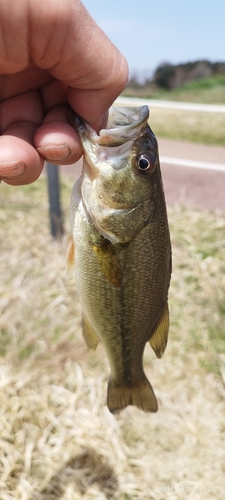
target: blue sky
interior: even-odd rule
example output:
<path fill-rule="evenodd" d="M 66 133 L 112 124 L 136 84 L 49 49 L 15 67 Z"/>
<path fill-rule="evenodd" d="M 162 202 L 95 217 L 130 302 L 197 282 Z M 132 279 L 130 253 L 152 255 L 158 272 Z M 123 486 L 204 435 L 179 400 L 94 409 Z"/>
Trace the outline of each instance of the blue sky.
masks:
<path fill-rule="evenodd" d="M 177 63 L 191 61 L 198 59 L 208 59 L 212 61 L 225 61 L 225 0 L 119 0 L 83 0 L 83 3 L 94 19 L 108 36 L 127 58 L 131 74 L 137 71 L 140 76 L 149 76 L 161 62 Z"/>

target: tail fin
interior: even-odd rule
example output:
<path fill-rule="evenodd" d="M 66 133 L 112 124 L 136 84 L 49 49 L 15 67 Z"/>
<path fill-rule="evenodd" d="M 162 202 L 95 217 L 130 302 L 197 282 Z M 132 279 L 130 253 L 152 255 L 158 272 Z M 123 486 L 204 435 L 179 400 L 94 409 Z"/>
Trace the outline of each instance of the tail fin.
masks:
<path fill-rule="evenodd" d="M 156 398 L 153 390 L 147 378 L 144 376 L 142 381 L 139 385 L 135 386 L 126 386 L 117 384 L 110 379 L 108 385 L 107 404 L 109 409 L 111 413 L 118 413 L 129 405 L 133 405 L 146 412 L 156 412 L 158 409 L 157 399 Z"/>

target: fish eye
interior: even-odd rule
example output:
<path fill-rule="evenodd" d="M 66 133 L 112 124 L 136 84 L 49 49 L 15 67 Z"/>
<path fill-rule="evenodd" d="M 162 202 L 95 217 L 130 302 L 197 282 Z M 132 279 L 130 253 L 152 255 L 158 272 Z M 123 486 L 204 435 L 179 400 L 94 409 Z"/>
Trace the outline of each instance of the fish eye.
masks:
<path fill-rule="evenodd" d="M 151 160 L 148 155 L 144 154 L 141 155 L 136 158 L 136 163 L 139 171 L 144 173 L 144 172 L 148 173 L 153 171 L 154 167 L 154 163 Z"/>
<path fill-rule="evenodd" d="M 138 166 L 141 170 L 145 170 L 149 168 L 150 164 L 149 165 L 149 160 L 146 158 L 142 157 L 140 158 L 139 158 L 138 162 Z"/>

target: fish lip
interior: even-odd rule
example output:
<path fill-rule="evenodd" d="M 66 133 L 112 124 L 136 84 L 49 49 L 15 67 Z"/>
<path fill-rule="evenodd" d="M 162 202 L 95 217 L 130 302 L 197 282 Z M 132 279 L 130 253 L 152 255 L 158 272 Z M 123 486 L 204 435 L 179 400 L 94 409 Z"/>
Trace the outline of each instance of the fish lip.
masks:
<path fill-rule="evenodd" d="M 142 129 L 145 129 L 145 125 L 149 117 L 149 109 L 147 105 L 135 108 L 123 107 L 118 107 L 110 108 L 109 113 L 108 122 L 109 128 L 104 129 L 100 130 L 99 134 L 95 140 L 99 145 L 106 146 L 114 146 L 121 145 L 130 140 L 134 140 L 140 136 Z"/>
<path fill-rule="evenodd" d="M 129 141 L 133 141 L 140 136 L 140 135 L 145 128 L 145 125 L 149 117 L 149 109 L 147 105 L 135 108 L 129 107 L 111 107 L 109 111 L 108 123 L 109 127 L 101 129 L 98 135 L 95 130 L 69 107 L 69 111 L 68 112 L 70 121 L 81 139 L 87 136 L 94 145 L 113 147 L 121 145 Z"/>

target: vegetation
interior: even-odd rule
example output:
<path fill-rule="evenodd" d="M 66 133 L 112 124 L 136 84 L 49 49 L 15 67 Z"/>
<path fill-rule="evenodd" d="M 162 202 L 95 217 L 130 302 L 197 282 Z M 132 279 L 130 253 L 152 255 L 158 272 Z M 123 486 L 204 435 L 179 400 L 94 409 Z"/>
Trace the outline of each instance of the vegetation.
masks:
<path fill-rule="evenodd" d="M 183 500 L 185 494 L 191 500 L 199 500 L 213 496 L 218 500 L 224 499 L 224 432 L 225 336 L 224 331 L 225 309 L 224 216 L 177 206 L 168 209 L 173 249 L 173 274 L 170 292 L 171 327 L 168 347 L 161 361 L 156 359 L 148 344 L 145 353 L 145 369 L 158 397 L 159 411 L 156 415 L 146 414 L 130 407 L 114 418 L 105 407 L 109 368 L 102 346 L 93 353 L 87 353 L 81 334 L 81 310 L 77 299 L 75 283 L 64 279 L 65 243 L 52 241 L 49 232 L 46 180 L 42 178 L 33 185 L 14 188 L 1 183 L 0 232 L 1 247 L 0 256 L 1 279 L 0 284 L 0 494 L 1 500 L 54 500 L 59 497 L 68 500 L 87 500 L 168 499 Z M 69 200 L 72 183 L 64 178 L 62 185 L 62 203 L 65 208 L 66 233 L 68 232 Z"/>
<path fill-rule="evenodd" d="M 189 82 L 203 80 L 210 77 L 219 77 L 225 75 L 225 62 L 220 62 L 212 63 L 206 60 L 190 62 L 183 64 L 174 65 L 167 63 L 159 65 L 156 69 L 153 78 L 153 82 L 159 87 L 168 90 L 181 87 L 182 86 Z"/>
<path fill-rule="evenodd" d="M 167 90 L 157 87 L 154 83 L 147 81 L 142 84 L 132 80 L 130 82 L 122 94 L 131 97 L 137 97 L 176 101 L 187 102 L 213 104 L 225 104 L 225 76 L 220 76 L 216 77 L 209 77 L 199 80 L 195 80 L 175 89 Z"/>
<path fill-rule="evenodd" d="M 221 104 L 225 103 L 225 63 L 211 63 L 208 61 L 195 61 L 197 62 L 182 64 L 175 66 L 171 64 L 163 64 L 158 67 L 155 72 L 152 79 L 147 79 L 140 84 L 137 77 L 132 76 L 123 94 L 132 97 L 138 97 L 159 99 L 168 100 L 205 103 L 212 104 Z"/>

